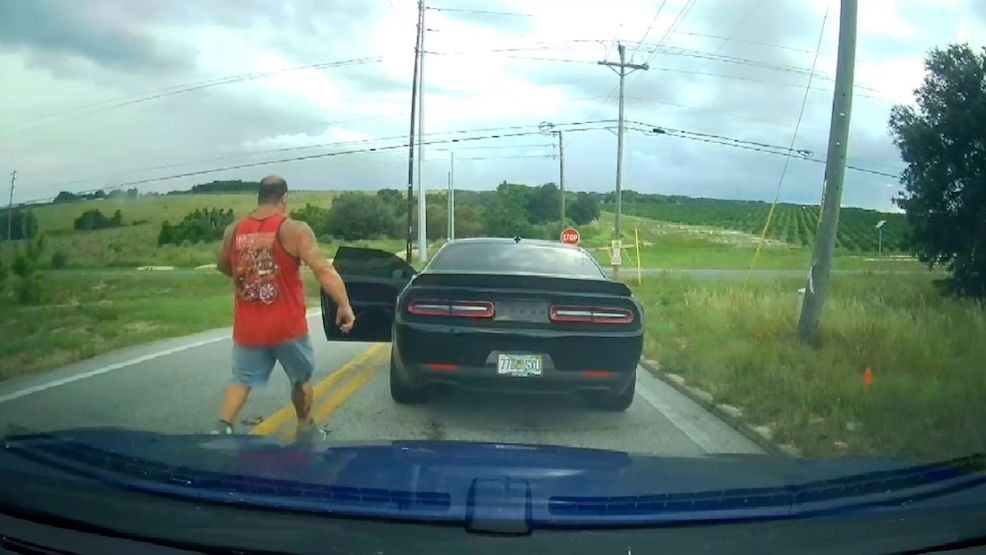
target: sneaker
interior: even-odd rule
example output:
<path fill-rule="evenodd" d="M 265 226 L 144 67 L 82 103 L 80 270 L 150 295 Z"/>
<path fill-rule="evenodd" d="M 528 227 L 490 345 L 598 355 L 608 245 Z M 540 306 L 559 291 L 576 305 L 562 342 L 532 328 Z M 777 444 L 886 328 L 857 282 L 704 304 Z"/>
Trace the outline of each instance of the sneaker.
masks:
<path fill-rule="evenodd" d="M 310 419 L 306 422 L 298 422 L 295 437 L 296 442 L 306 443 L 310 443 L 318 439 L 324 439 L 325 433 L 323 430 L 316 426 L 313 420 Z"/>
<path fill-rule="evenodd" d="M 232 425 L 222 420 L 216 421 L 216 423 L 208 433 L 211 435 L 234 435 L 234 429 Z"/>

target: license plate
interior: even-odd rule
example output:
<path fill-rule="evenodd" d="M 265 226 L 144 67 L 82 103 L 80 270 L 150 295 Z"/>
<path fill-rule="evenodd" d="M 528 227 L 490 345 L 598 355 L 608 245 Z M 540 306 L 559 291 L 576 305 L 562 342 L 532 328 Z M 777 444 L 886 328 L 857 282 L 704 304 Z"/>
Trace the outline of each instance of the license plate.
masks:
<path fill-rule="evenodd" d="M 505 375 L 522 377 L 535 376 L 541 376 L 543 367 L 541 355 L 499 354 L 498 358 L 497 371 L 499 375 Z"/>

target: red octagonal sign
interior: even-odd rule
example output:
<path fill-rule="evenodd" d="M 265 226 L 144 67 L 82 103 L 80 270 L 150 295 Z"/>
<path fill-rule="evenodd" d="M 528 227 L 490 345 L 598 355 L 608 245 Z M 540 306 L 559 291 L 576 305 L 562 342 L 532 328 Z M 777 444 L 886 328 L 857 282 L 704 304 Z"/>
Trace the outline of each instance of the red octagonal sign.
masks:
<path fill-rule="evenodd" d="M 580 234 L 578 230 L 574 228 L 567 228 L 561 232 L 561 241 L 566 244 L 573 245 L 578 245 L 581 240 Z"/>

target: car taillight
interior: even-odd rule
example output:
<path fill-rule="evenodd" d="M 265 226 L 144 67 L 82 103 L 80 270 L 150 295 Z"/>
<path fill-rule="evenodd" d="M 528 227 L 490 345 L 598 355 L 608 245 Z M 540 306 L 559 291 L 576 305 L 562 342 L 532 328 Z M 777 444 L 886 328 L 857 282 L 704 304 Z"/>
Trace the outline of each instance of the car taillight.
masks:
<path fill-rule="evenodd" d="M 417 316 L 434 316 L 476 318 L 493 318 L 495 311 L 493 303 L 482 301 L 455 301 L 433 300 L 412 300 L 408 306 L 408 313 Z"/>
<path fill-rule="evenodd" d="M 549 313 L 551 322 L 566 323 L 624 324 L 632 324 L 635 320 L 634 314 L 631 310 L 620 308 L 573 306 L 552 306 Z"/>

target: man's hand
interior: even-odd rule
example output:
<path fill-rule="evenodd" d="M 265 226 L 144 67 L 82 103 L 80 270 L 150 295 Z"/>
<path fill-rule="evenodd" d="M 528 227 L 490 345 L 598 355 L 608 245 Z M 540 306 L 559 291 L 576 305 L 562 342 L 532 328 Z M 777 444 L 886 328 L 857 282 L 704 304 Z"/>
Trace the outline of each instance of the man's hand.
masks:
<path fill-rule="evenodd" d="M 354 325 L 355 321 L 355 316 L 351 306 L 349 304 L 345 306 L 340 306 L 337 311 L 336 318 L 336 324 L 343 333 L 349 333 Z"/>

